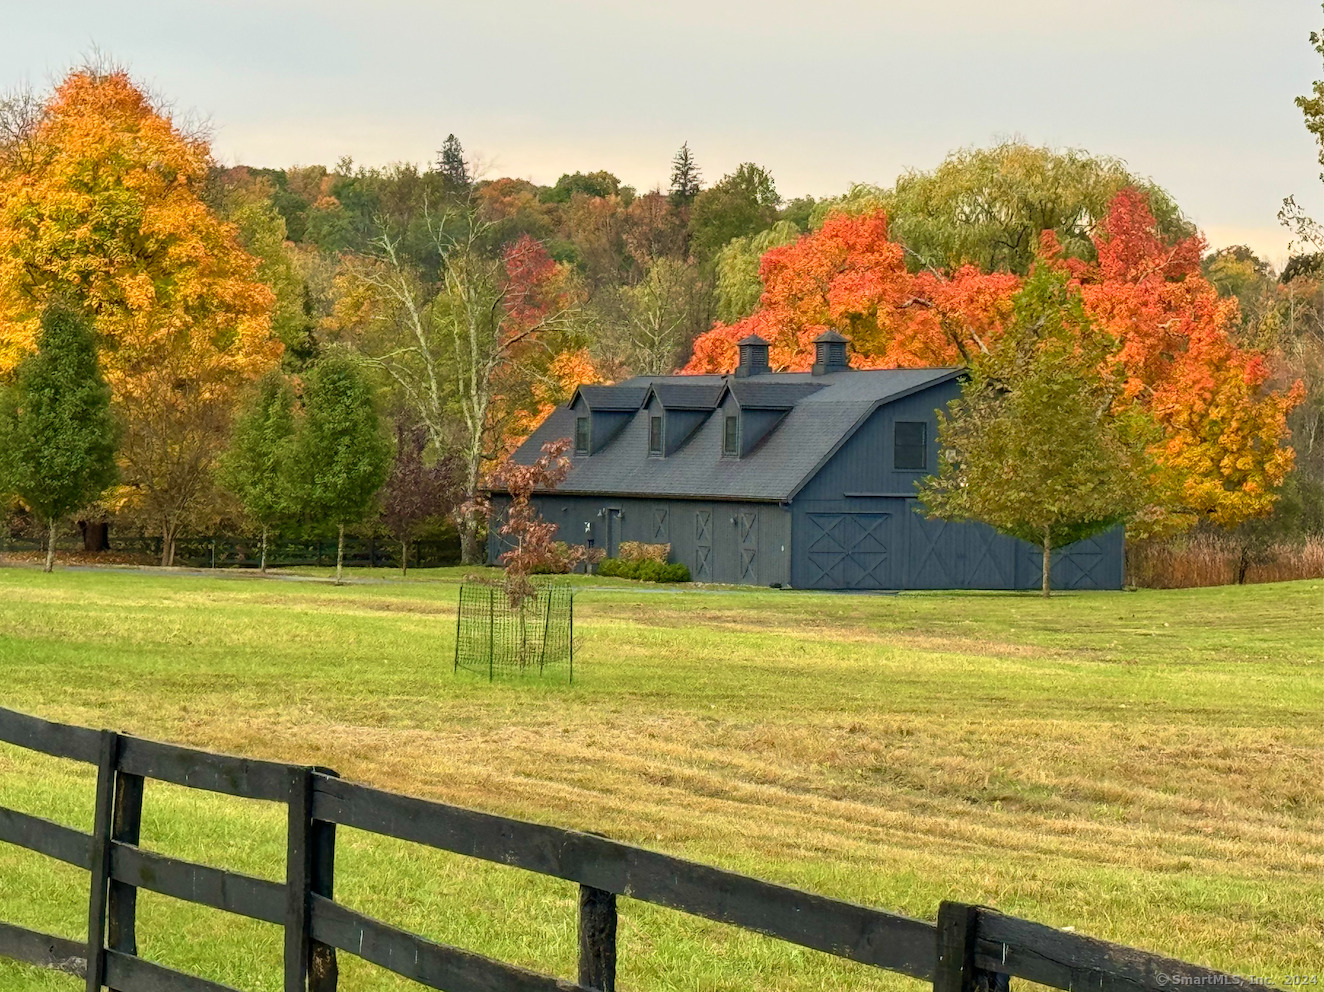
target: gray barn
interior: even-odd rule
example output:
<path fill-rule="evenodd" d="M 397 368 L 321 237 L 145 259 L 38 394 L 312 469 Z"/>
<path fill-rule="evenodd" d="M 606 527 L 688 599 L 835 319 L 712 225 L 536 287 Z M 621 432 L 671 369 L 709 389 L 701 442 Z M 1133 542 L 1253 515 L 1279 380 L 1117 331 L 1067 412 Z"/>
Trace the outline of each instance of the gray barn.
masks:
<path fill-rule="evenodd" d="M 557 408 L 515 454 L 516 462 L 531 463 L 548 440 L 573 438 L 573 468 L 559 489 L 533 498 L 545 520 L 559 525 L 559 539 L 603 548 L 614 557 L 621 540 L 671 544 L 671 560 L 685 563 L 696 581 L 823 589 L 1037 589 L 1041 573 L 1041 550 L 979 524 L 930 520 L 916 507 L 915 485 L 938 465 L 936 412 L 960 393 L 959 369 L 850 370 L 845 339 L 830 330 L 816 339 L 816 362 L 811 373 L 772 373 L 768 367 L 768 344 L 754 335 L 740 342 L 740 365 L 733 375 L 638 377 L 614 386 L 581 386 L 566 406 Z M 1060 589 L 1118 589 L 1123 581 L 1122 532 L 1118 529 L 1054 552 L 1053 583 Z M 488 553 L 493 561 L 502 549 L 493 526 Z M 498 519 L 509 498 L 494 491 L 493 507 Z"/>

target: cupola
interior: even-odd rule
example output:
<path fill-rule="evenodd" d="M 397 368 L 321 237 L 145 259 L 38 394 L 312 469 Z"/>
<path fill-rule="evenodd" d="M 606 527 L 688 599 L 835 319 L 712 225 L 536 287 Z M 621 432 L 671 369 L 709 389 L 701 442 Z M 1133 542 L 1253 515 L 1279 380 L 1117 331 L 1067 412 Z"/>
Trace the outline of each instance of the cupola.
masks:
<path fill-rule="evenodd" d="M 811 372 L 816 376 L 849 370 L 849 366 L 847 350 L 848 339 L 832 329 L 828 329 L 814 339 L 815 359 Z"/>

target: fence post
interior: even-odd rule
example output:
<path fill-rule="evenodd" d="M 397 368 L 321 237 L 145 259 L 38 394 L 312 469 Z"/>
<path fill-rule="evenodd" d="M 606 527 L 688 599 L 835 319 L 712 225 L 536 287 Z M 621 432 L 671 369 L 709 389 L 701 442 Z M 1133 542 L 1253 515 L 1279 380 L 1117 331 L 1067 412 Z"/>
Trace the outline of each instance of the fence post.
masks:
<path fill-rule="evenodd" d="M 494 681 L 494 654 L 495 638 L 494 634 L 495 614 L 495 589 L 489 588 L 489 681 Z"/>
<path fill-rule="evenodd" d="M 86 982 L 87 992 L 98 992 L 105 983 L 106 958 L 105 947 L 106 912 L 109 883 L 115 782 L 119 748 L 119 734 L 105 729 L 101 734 L 96 790 L 94 822 L 92 838 L 91 880 L 89 901 Z"/>
<path fill-rule="evenodd" d="M 615 893 L 580 884 L 579 947 L 579 974 L 578 983 L 582 986 L 602 992 L 615 992 L 617 911 Z"/>
<path fill-rule="evenodd" d="M 115 795 L 111 831 L 111 841 L 135 846 L 139 845 L 145 780 L 139 775 L 117 772 L 115 778 Z M 111 879 L 109 883 L 108 898 L 107 943 L 111 949 L 130 955 L 137 955 L 136 932 L 136 907 L 137 887 L 128 883 Z"/>
<path fill-rule="evenodd" d="M 312 819 L 313 771 L 335 776 L 332 770 L 297 766 L 290 769 L 288 796 L 288 821 L 284 973 L 284 992 L 336 992 L 338 969 L 334 949 L 313 939 L 311 932 L 311 894 L 317 894 L 330 898 L 333 893 L 335 825 Z"/>
<path fill-rule="evenodd" d="M 942 901 L 940 905 L 937 923 L 937 960 L 933 987 L 935 992 L 1008 992 L 1010 983 L 1007 975 L 976 968 L 975 955 L 980 907 L 956 902 Z"/>

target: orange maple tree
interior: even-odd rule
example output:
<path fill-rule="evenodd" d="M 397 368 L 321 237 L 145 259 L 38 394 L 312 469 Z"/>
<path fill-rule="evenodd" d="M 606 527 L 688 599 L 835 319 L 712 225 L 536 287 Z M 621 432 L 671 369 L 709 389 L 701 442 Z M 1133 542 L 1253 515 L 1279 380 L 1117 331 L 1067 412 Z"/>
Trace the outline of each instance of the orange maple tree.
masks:
<path fill-rule="evenodd" d="M 1204 518 L 1227 527 L 1270 511 L 1293 460 L 1285 417 L 1303 395 L 1299 384 L 1282 393 L 1268 390 L 1269 366 L 1264 354 L 1237 348 L 1231 336 L 1239 317 L 1237 300 L 1221 297 L 1198 270 L 1204 243 L 1199 236 L 1166 243 L 1142 193 L 1126 189 L 1116 196 L 1095 237 L 1097 263 L 1064 258 L 1051 231 L 1043 235 L 1038 264 L 1063 267 L 1080 287 L 1087 313 L 1115 342 L 1107 360 L 1122 370 L 1126 389 L 1116 402 L 1139 404 L 1164 428 L 1164 439 L 1154 454 L 1173 482 L 1165 506 L 1149 516 L 1152 529 L 1179 528 Z M 968 265 L 948 274 L 934 270 L 908 271 L 905 249 L 888 238 L 886 217 L 878 211 L 856 215 L 832 214 L 819 230 L 764 254 L 759 272 L 764 288 L 758 311 L 736 324 L 718 324 L 697 339 L 685 373 L 723 373 L 736 368 L 738 340 L 753 332 L 770 341 L 770 362 L 777 371 L 805 371 L 813 362 L 813 338 L 830 327 L 850 337 L 855 368 L 955 366 L 998 346 L 1022 279 L 1008 273 L 983 273 Z"/>
<path fill-rule="evenodd" d="M 33 344 L 42 305 L 56 294 L 78 301 L 93 316 L 101 348 L 101 364 L 126 428 L 121 454 L 122 501 L 152 516 L 161 527 L 164 559 L 168 560 L 176 530 L 208 493 L 212 463 L 224 439 L 236 393 L 278 362 L 282 347 L 271 335 L 272 292 L 255 279 L 258 262 L 239 247 L 234 227 L 216 220 L 199 197 L 210 164 L 207 142 L 184 133 L 120 71 L 101 72 L 88 69 L 72 72 L 54 91 L 30 134 L 0 149 L 0 377 L 7 377 Z"/>

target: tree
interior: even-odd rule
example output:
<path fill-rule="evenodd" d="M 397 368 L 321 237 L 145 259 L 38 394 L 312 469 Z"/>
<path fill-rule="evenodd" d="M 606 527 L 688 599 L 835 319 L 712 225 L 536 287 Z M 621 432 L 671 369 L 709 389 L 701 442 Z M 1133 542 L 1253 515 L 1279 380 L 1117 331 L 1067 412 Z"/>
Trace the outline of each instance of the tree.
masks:
<path fill-rule="evenodd" d="M 215 461 L 224 445 L 236 396 L 280 360 L 281 344 L 271 335 L 272 292 L 257 279 L 258 262 L 238 245 L 236 228 L 217 219 L 201 200 L 209 166 L 206 142 L 182 131 L 121 72 L 84 69 L 70 74 L 44 105 L 40 119 L 21 141 L 0 146 L 0 379 L 34 346 L 40 309 L 52 298 L 65 294 L 92 315 L 100 348 L 101 365 L 124 429 L 116 503 L 153 521 L 162 533 L 162 564 L 171 564 L 178 526 L 206 511 Z"/>
<path fill-rule="evenodd" d="M 594 351 L 605 359 L 606 365 L 632 375 L 666 375 L 674 371 L 689 345 L 706 321 L 710 296 L 709 285 L 701 277 L 696 267 L 672 258 L 663 257 L 653 263 L 642 280 L 634 285 L 621 287 L 610 300 L 613 305 L 602 306 L 603 324 L 594 342 Z"/>
<path fill-rule="evenodd" d="M 221 484 L 238 498 L 245 511 L 261 528 L 260 572 L 266 573 L 269 530 L 280 521 L 294 515 L 295 509 L 290 493 L 289 464 L 295 431 L 294 408 L 294 391 L 285 377 L 273 370 L 261 379 L 249 407 L 237 418 L 228 451 L 221 458 L 219 466 Z"/>
<path fill-rule="evenodd" d="M 568 437 L 543 443 L 539 458 L 529 465 L 521 465 L 507 460 L 493 477 L 493 484 L 505 489 L 511 499 L 499 533 L 514 546 L 499 556 L 499 562 L 506 567 L 507 589 L 512 607 L 517 607 L 535 592 L 529 577 L 540 569 L 567 573 L 581 562 L 602 557 L 601 549 L 591 550 L 582 545 L 565 545 L 554 541 L 559 525 L 544 521 L 531 500 L 533 493 L 554 490 L 565 478 L 572 464 L 568 452 L 571 442 Z"/>
<path fill-rule="evenodd" d="M 568 203 L 575 194 L 604 198 L 618 195 L 622 189 L 621 180 L 607 170 L 599 170 L 586 174 L 579 172 L 562 175 L 553 187 L 546 189 L 540 198 L 546 203 Z"/>
<path fill-rule="evenodd" d="M 743 163 L 733 172 L 694 198 L 690 222 L 692 245 L 701 257 L 710 258 L 733 238 L 751 235 L 770 227 L 777 220 L 777 206 L 781 202 L 772 177 L 765 169 L 752 163 Z"/>
<path fill-rule="evenodd" d="M 770 249 L 794 242 L 801 234 L 800 228 L 790 221 L 780 220 L 770 228 L 751 236 L 735 238 L 719 251 L 716 260 L 717 277 L 716 281 L 717 317 L 724 322 L 733 323 L 747 317 L 757 309 L 764 288 L 759 273 L 761 260 Z"/>
<path fill-rule="evenodd" d="M 919 496 L 928 514 L 945 519 L 979 521 L 1042 548 L 1042 595 L 1051 595 L 1051 550 L 1130 521 L 1153 503 L 1156 473 L 1147 450 L 1160 433 L 1145 415 L 1129 405 L 1116 406 L 1123 389 L 1122 377 L 1104 371 L 1108 342 L 1089 321 L 1078 290 L 1069 286 L 1067 276 L 1043 266 L 1016 296 L 1013 319 L 1000 345 L 975 359 L 960 396 L 939 419 L 939 441 L 944 454 L 937 476 L 927 479 Z"/>
<path fill-rule="evenodd" d="M 1324 78 L 1313 81 L 1310 95 L 1297 96 L 1294 103 L 1302 111 L 1307 129 L 1315 137 L 1318 147 L 1318 160 L 1320 165 L 1324 167 Z M 1310 32 L 1309 40 L 1317 55 L 1324 59 L 1324 30 Z M 1324 173 L 1321 173 L 1321 180 L 1324 180 Z"/>
<path fill-rule="evenodd" d="M 446 194 L 461 197 L 468 194 L 472 186 L 472 177 L 460 142 L 453 133 L 447 136 L 438 155 L 438 170 L 442 177 L 443 190 Z"/>
<path fill-rule="evenodd" d="M 881 209 L 887 213 L 893 238 L 906 248 L 911 269 L 935 268 L 951 272 L 967 264 L 986 272 L 1027 273 L 1036 257 L 1041 231 L 1054 230 L 1066 256 L 1091 261 L 1095 256 L 1093 237 L 1114 196 L 1124 188 L 1140 188 L 1148 197 L 1162 236 L 1171 242 L 1194 233 L 1171 197 L 1156 185 L 1132 174 L 1121 160 L 1073 149 L 1061 150 L 1006 141 L 991 148 L 958 150 L 931 171 L 907 171 L 888 189 L 858 185 L 842 200 L 820 202 L 813 215 L 819 223 L 831 212 L 867 213 Z"/>
<path fill-rule="evenodd" d="M 390 442 L 384 436 L 371 389 L 355 363 L 347 357 L 332 355 L 322 359 L 305 380 L 303 395 L 303 418 L 295 436 L 292 455 L 293 495 L 305 514 L 313 520 L 336 522 L 338 535 L 336 584 L 341 585 L 345 526 L 365 519 L 386 477 L 390 456 Z"/>
<path fill-rule="evenodd" d="M 429 519 L 453 512 L 457 506 L 461 493 L 461 463 L 455 455 L 443 455 L 429 465 L 425 457 L 428 445 L 428 431 L 397 422 L 395 454 L 391 469 L 382 491 L 382 521 L 388 532 L 400 544 L 402 577 L 407 575 L 408 545 L 420 524 Z"/>
<path fill-rule="evenodd" d="M 98 365 L 95 342 L 85 315 L 56 301 L 43 310 L 37 350 L 20 361 L 13 386 L 0 394 L 0 490 L 12 491 L 46 524 L 48 537 L 45 572 L 53 571 L 56 526 L 61 518 L 98 498 L 116 478 L 114 458 L 117 428 L 110 410 L 110 393 Z"/>
<path fill-rule="evenodd" d="M 1145 530 L 1184 529 L 1203 519 L 1227 528 L 1269 512 L 1294 461 L 1286 419 L 1305 393 L 1293 378 L 1274 389 L 1270 355 L 1236 343 L 1241 328 L 1237 300 L 1222 298 L 1199 271 L 1205 243 L 1197 236 L 1167 239 L 1141 191 L 1128 188 L 1115 195 L 1094 233 L 1094 263 L 1066 255 L 1052 230 L 1041 233 L 1039 264 L 1054 267 L 1080 286 L 1084 310 L 1111 341 L 1106 361 L 1125 372 L 1125 400 L 1150 413 L 1164 429 L 1164 442 L 1155 456 L 1182 479 L 1181 493 L 1169 502 L 1165 515 L 1142 521 Z M 758 311 L 734 325 L 719 324 L 696 340 L 687 373 L 720 372 L 735 368 L 737 340 L 754 332 L 771 342 L 770 361 L 776 369 L 805 370 L 812 362 L 812 339 L 831 326 L 851 338 L 857 367 L 969 365 L 998 345 L 1023 279 L 1012 273 L 984 273 L 974 268 L 909 270 L 907 249 L 889 238 L 887 219 L 880 210 L 862 214 L 831 213 L 816 232 L 765 253 L 759 269 L 764 291 Z"/>
<path fill-rule="evenodd" d="M 472 506 L 481 488 L 483 468 L 504 451 L 507 430 L 536 381 L 531 366 L 544 367 L 555 352 L 543 346 L 543 338 L 570 327 L 575 307 L 565 285 L 565 268 L 555 263 L 542 244 L 526 236 L 504 246 L 495 258 L 486 248 L 491 226 L 469 209 L 450 227 L 438 227 L 437 237 L 446 250 L 441 282 L 434 296 L 402 259 L 390 236 L 379 237 L 377 259 L 359 259 L 347 277 L 351 287 L 342 303 L 340 320 L 354 332 L 356 345 L 369 364 L 385 372 L 418 422 L 427 429 L 437 451 L 446 449 L 452 438 L 452 423 L 458 419 L 459 449 L 465 465 L 465 506 Z M 463 561 L 469 565 L 480 560 L 479 515 L 473 509 L 461 511 L 459 523 Z"/>
<path fill-rule="evenodd" d="M 701 174 L 688 146 L 688 142 L 684 142 L 673 158 L 669 198 L 672 206 L 678 208 L 688 206 L 695 200 L 701 189 Z"/>

